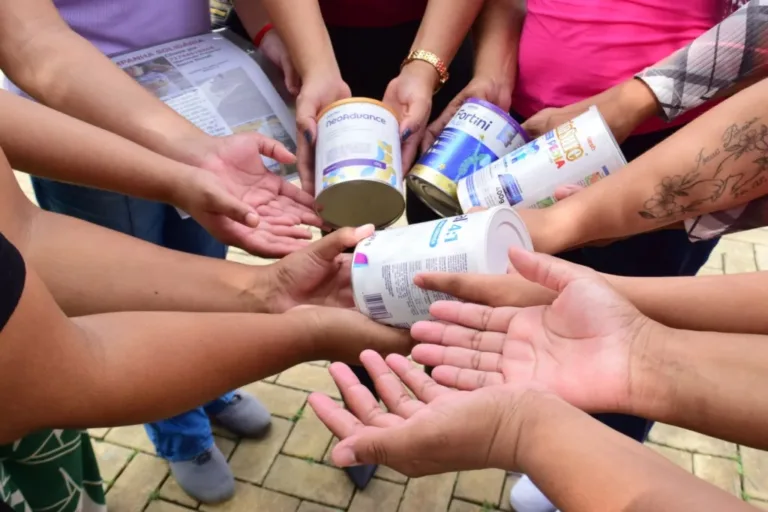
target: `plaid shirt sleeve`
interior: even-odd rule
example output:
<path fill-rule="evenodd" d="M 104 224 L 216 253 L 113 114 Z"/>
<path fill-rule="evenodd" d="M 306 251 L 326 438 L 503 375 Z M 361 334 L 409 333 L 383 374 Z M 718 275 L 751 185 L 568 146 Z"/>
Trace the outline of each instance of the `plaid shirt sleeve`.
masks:
<path fill-rule="evenodd" d="M 685 112 L 701 105 L 735 84 L 759 72 L 764 73 L 768 67 L 768 0 L 725 0 L 725 15 L 731 14 L 720 23 L 668 58 L 644 70 L 636 76 L 650 88 L 661 105 L 664 118 L 669 122 Z M 763 198 L 730 210 L 712 213 L 684 221 L 691 241 L 706 240 L 725 234 L 768 225 L 768 198 Z"/>
<path fill-rule="evenodd" d="M 662 61 L 640 72 L 636 77 L 643 81 L 653 91 L 661 106 L 667 122 L 687 111 L 703 104 L 719 93 L 756 73 L 768 69 L 768 0 L 752 0 L 689 44 Z"/>

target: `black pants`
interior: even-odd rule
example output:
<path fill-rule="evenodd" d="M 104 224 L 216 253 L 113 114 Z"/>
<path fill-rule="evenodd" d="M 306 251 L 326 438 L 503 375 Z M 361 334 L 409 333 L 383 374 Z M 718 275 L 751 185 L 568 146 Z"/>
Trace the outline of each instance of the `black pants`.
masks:
<path fill-rule="evenodd" d="M 565 252 L 557 255 L 561 258 L 606 273 L 625 276 L 648 277 L 693 276 L 704 265 L 719 239 L 692 243 L 684 230 L 671 229 L 642 234 L 602 247 L 588 247 Z M 653 423 L 645 419 L 628 415 L 612 414 L 595 414 L 597 419 L 613 429 L 641 442 L 645 441 Z M 646 134 L 630 137 L 620 146 L 628 162 L 632 161 L 679 130 L 681 126 Z M 520 122 L 524 119 L 512 113 Z"/>

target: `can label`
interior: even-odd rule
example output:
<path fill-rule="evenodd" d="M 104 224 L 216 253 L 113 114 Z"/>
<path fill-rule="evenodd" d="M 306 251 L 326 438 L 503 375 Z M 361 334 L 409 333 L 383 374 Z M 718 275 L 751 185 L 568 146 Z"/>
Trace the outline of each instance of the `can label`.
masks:
<path fill-rule="evenodd" d="M 481 170 L 460 181 L 457 192 L 460 203 L 464 211 L 474 207 L 489 207 L 503 204 L 523 208 L 540 208 L 550 206 L 555 203 L 554 192 L 560 185 L 571 184 L 589 186 L 626 165 L 624 157 L 596 108 L 592 107 L 589 111 L 558 127 Z"/>
<path fill-rule="evenodd" d="M 472 97 L 464 103 L 432 145 L 422 156 L 414 167 L 411 173 L 427 181 L 452 197 L 456 195 L 456 182 L 497 160 L 501 157 L 528 142 L 528 138 L 518 123 L 505 112 L 489 102 Z"/>
<path fill-rule="evenodd" d="M 401 153 L 398 122 L 394 115 L 386 108 L 370 101 L 346 102 L 330 109 L 319 119 L 316 152 L 316 194 L 333 185 L 347 181 L 360 179 L 380 181 L 400 190 L 402 186 Z"/>
<path fill-rule="evenodd" d="M 429 318 L 429 306 L 435 301 L 456 299 L 443 293 L 421 289 L 413 283 L 415 275 L 422 272 L 480 272 L 480 266 L 472 251 L 477 249 L 472 242 L 470 215 L 461 215 L 456 217 L 402 228 L 378 232 L 360 243 L 354 255 L 352 267 L 355 301 L 362 312 L 377 321 L 398 327 L 407 328 L 417 321 Z"/>

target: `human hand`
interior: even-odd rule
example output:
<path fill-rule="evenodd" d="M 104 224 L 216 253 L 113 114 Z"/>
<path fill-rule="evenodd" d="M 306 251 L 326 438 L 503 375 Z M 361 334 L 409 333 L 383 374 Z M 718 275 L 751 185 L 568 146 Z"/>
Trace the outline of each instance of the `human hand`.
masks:
<path fill-rule="evenodd" d="M 294 96 L 298 95 L 301 87 L 301 79 L 293 64 L 289 53 L 284 43 L 276 30 L 269 30 L 264 36 L 259 46 L 259 48 L 269 60 L 279 68 L 283 74 L 287 90 Z"/>
<path fill-rule="evenodd" d="M 291 163 L 296 159 L 281 143 L 257 133 L 241 133 L 226 137 L 206 137 L 195 141 L 188 161 L 212 173 L 233 196 L 255 210 L 259 217 L 258 225 L 244 225 L 220 215 L 188 205 L 186 186 L 174 192 L 180 197 L 177 204 L 191 215 L 214 236 L 225 244 L 234 245 L 254 254 L 269 257 L 280 257 L 307 246 L 312 234 L 298 224 L 321 226 L 322 222 L 312 209 L 313 197 L 266 169 L 261 157 L 265 156 L 283 163 Z"/>
<path fill-rule="evenodd" d="M 553 392 L 576 407 L 590 411 L 620 411 L 629 405 L 637 384 L 630 378 L 639 370 L 633 367 L 639 361 L 630 355 L 643 353 L 643 344 L 653 336 L 663 335 L 663 327 L 643 315 L 594 271 L 547 256 L 512 248 L 510 254 L 511 262 L 524 278 L 557 292 L 558 296 L 551 305 L 525 308 L 484 306 L 451 302 L 437 302 L 429 309 L 437 322 L 419 322 L 410 329 L 415 339 L 426 344 L 416 346 L 412 353 L 413 359 L 425 365 L 436 366 L 432 376 L 441 384 L 462 389 L 471 389 L 500 384 L 534 384 Z"/>
<path fill-rule="evenodd" d="M 633 78 L 585 100 L 560 108 L 545 108 L 524 122 L 523 127 L 532 138 L 541 136 L 585 112 L 593 105 L 597 107 L 618 143 L 622 143 L 640 124 L 657 114 L 658 108 L 656 97 L 642 81 Z"/>
<path fill-rule="evenodd" d="M 433 93 L 439 77 L 433 66 L 425 62 L 416 60 L 409 63 L 403 67 L 398 77 L 392 80 L 388 85 L 382 101 L 396 111 L 399 122 L 400 133 L 402 144 L 402 166 L 404 174 L 408 172 L 415 159 L 419 144 L 425 132 L 431 111 Z"/>
<path fill-rule="evenodd" d="M 357 362 L 362 351 L 371 350 L 383 354 L 408 354 L 415 343 L 408 330 L 398 329 L 375 322 L 361 313 L 350 309 L 331 307 L 299 306 L 286 313 L 286 320 L 291 322 L 295 321 L 304 326 L 313 347 L 311 360 L 326 360 L 347 362 L 353 364 Z"/>
<path fill-rule="evenodd" d="M 273 313 L 280 313 L 302 304 L 309 304 L 347 308 L 354 306 L 351 287 L 351 254 L 342 254 L 345 249 L 354 247 L 363 239 L 374 234 L 374 225 L 360 227 L 340 229 L 324 237 L 302 250 L 289 255 L 268 267 L 270 280 L 268 305 Z"/>
<path fill-rule="evenodd" d="M 297 98 L 296 109 L 297 129 L 299 134 L 297 148 L 298 167 L 302 189 L 309 194 L 314 195 L 315 191 L 315 158 L 314 147 L 317 135 L 317 118 L 320 111 L 328 105 L 336 101 L 351 97 L 351 91 L 336 69 L 335 71 L 317 72 L 307 75 L 302 81 L 301 89 Z"/>
<path fill-rule="evenodd" d="M 319 418 L 340 441 L 331 453 L 332 463 L 342 467 L 366 464 L 383 464 L 411 477 L 415 477 L 452 471 L 490 468 L 517 469 L 516 452 L 523 424 L 531 421 L 541 394 L 528 388 L 513 389 L 507 386 L 488 387 L 471 392 L 455 391 L 439 385 L 402 356 L 390 355 L 385 361 L 375 352 L 367 351 L 360 354 L 360 359 L 376 385 L 376 389 L 389 412 L 382 410 L 377 401 L 345 364 L 333 363 L 329 370 L 349 409 L 345 409 L 327 396 L 317 393 L 310 395 L 309 402 Z M 405 386 L 413 392 L 415 398 L 410 397 Z"/>
<path fill-rule="evenodd" d="M 430 147 L 440 133 L 446 126 L 465 101 L 470 98 L 479 98 L 491 102 L 503 110 L 508 112 L 511 106 L 513 86 L 509 81 L 507 76 L 499 77 L 476 75 L 467 85 L 448 105 L 438 118 L 429 125 L 427 129 L 421 144 L 421 148 L 424 152 Z"/>

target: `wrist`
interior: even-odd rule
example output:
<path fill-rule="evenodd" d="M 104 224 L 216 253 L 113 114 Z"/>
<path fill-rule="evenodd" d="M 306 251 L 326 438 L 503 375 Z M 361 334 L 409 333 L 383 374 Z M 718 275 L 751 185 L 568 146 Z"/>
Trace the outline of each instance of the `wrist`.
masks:
<path fill-rule="evenodd" d="M 240 264 L 228 274 L 228 279 L 236 293 L 245 311 L 259 313 L 279 314 L 286 312 L 278 307 L 280 297 L 282 293 L 277 274 L 276 276 L 278 263 L 268 265 L 258 266 Z"/>
<path fill-rule="evenodd" d="M 621 112 L 626 120 L 627 124 L 632 124 L 631 129 L 627 130 L 627 136 L 637 126 L 659 114 L 660 108 L 657 98 L 650 88 L 641 80 L 636 78 L 632 78 L 619 86 L 619 99 L 618 104 Z"/>
<path fill-rule="evenodd" d="M 630 343 L 629 384 L 627 403 L 621 404 L 619 412 L 639 416 L 653 420 L 661 420 L 668 416 L 667 411 L 674 406 L 676 391 L 683 354 L 671 357 L 669 348 L 678 344 L 685 335 L 685 331 L 674 329 L 644 317 L 645 321 L 641 329 Z"/>
<path fill-rule="evenodd" d="M 423 60 L 416 59 L 407 62 L 401 67 L 400 77 L 410 81 L 421 85 L 426 92 L 427 90 L 430 96 L 438 89 L 441 84 L 441 76 L 439 71 L 430 63 Z"/>
<path fill-rule="evenodd" d="M 536 466 L 541 464 L 542 460 L 551 459 L 551 447 L 554 441 L 551 433 L 553 429 L 559 429 L 569 416 L 575 413 L 582 413 L 553 394 L 528 390 L 516 412 L 520 418 L 514 432 L 508 431 L 499 436 L 501 444 L 506 435 L 516 435 L 507 439 L 515 442 L 510 444 L 515 448 L 514 459 L 509 459 L 515 465 L 502 468 L 529 474 L 535 471 Z"/>

